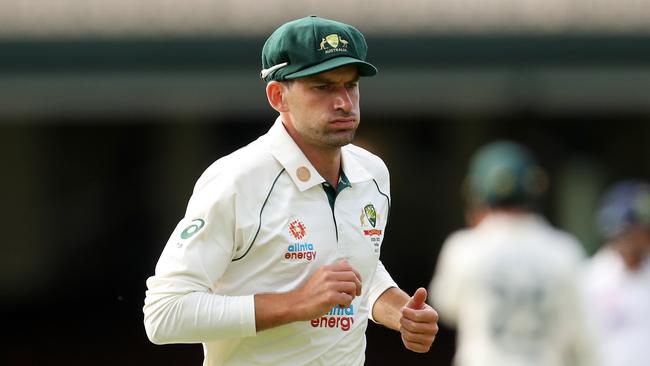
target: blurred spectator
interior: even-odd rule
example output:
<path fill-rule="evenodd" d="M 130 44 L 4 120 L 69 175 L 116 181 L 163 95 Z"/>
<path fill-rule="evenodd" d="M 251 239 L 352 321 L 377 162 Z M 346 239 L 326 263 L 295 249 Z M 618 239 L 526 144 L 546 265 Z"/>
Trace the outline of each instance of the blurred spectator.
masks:
<path fill-rule="evenodd" d="M 429 287 L 441 321 L 458 329 L 458 346 L 454 363 L 459 366 L 494 365 L 520 366 L 575 365 L 595 366 L 594 349 L 585 319 L 578 287 L 578 270 L 583 263 L 584 249 L 571 235 L 554 228 L 535 210 L 536 204 L 547 187 L 546 175 L 526 148 L 513 142 L 499 141 L 480 148 L 472 158 L 465 184 L 467 229 L 458 231 L 449 236 L 442 248 L 434 277 Z"/>
<path fill-rule="evenodd" d="M 605 239 L 606 243 L 592 258 L 586 272 L 585 284 L 587 296 L 593 310 L 594 320 L 601 339 L 604 360 L 603 364 L 607 366 L 646 366 L 650 364 L 650 275 L 650 186 L 645 182 L 630 180 L 617 183 L 608 190 L 603 197 L 598 214 L 598 226 Z"/>

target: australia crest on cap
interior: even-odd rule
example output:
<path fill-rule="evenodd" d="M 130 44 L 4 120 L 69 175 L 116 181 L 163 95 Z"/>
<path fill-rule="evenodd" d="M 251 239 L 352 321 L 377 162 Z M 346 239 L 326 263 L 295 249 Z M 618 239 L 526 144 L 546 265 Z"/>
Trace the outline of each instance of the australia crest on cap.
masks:
<path fill-rule="evenodd" d="M 366 61 L 367 45 L 363 34 L 353 26 L 336 21 L 315 16 L 310 16 L 291 21 L 282 25 L 271 34 L 264 44 L 262 51 L 262 69 L 260 73 L 261 78 L 266 81 L 295 79 L 313 75 L 347 65 L 356 65 L 360 76 L 373 76 L 378 72 L 375 66 Z"/>

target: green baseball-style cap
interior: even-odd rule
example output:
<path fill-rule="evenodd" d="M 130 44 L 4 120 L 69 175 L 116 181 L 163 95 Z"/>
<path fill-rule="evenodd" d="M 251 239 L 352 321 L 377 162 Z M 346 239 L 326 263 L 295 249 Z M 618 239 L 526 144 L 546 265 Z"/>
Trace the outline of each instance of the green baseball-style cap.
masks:
<path fill-rule="evenodd" d="M 357 65 L 360 76 L 374 76 L 377 72 L 376 67 L 366 61 L 367 45 L 363 34 L 352 26 L 339 22 L 315 16 L 310 16 L 287 22 L 274 31 L 265 43 L 262 52 L 262 70 L 260 76 L 264 81 L 279 80 L 289 80 L 309 76 L 346 65 L 353 64 Z"/>
<path fill-rule="evenodd" d="M 490 207 L 517 206 L 529 206 L 535 204 L 547 188 L 548 183 L 546 175 L 537 163 L 531 152 L 523 146 L 514 142 L 501 140 L 488 144 L 480 148 L 472 157 L 466 182 L 468 192 L 473 200 Z"/>

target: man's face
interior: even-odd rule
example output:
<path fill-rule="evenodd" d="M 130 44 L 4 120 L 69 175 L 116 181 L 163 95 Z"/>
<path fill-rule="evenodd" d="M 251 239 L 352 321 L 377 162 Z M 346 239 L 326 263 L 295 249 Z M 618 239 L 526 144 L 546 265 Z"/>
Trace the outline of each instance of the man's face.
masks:
<path fill-rule="evenodd" d="M 316 148 L 339 148 L 350 143 L 353 139 L 360 121 L 358 75 L 356 66 L 348 65 L 312 76 L 296 79 L 287 85 L 285 96 L 289 109 L 290 121 L 284 121 L 289 124 L 288 129 L 298 135 L 293 138 L 298 138 L 300 143 L 309 145 Z"/>
<path fill-rule="evenodd" d="M 641 256 L 645 256 L 650 255 L 650 227 L 643 225 L 639 224 L 634 226 L 627 230 L 625 234 L 625 239 L 629 245 L 634 247 L 634 248 Z"/>

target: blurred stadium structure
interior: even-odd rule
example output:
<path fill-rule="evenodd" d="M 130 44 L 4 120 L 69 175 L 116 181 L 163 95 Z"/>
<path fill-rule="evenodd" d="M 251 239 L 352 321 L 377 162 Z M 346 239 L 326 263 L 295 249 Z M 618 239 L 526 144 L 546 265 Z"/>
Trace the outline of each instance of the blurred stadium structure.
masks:
<path fill-rule="evenodd" d="M 109 2 L 98 0 L 70 0 L 46 2 L 35 0 L 14 0 L 0 4 L 0 36 L 5 37 L 21 36 L 50 38 L 69 37 L 74 38 L 128 36 L 265 35 L 287 19 L 299 18 L 312 12 L 357 25 L 367 34 L 414 35 L 493 33 L 577 33 L 592 32 L 615 33 L 649 33 L 650 2 L 642 0 L 620 0 L 615 3 L 605 0 L 522 0 L 487 0 L 479 2 L 468 0 L 442 0 L 433 2 L 424 0 L 360 0 L 352 2 L 343 0 L 318 1 L 310 0 L 297 3 L 290 0 L 259 1 L 247 0 L 222 0 L 218 1 L 200 0 L 117 0 Z"/>
<path fill-rule="evenodd" d="M 56 1 L 0 0 L 0 158 L 3 243 L 0 247 L 0 300 L 10 318 L 8 365 L 55 364 L 148 364 L 169 365 L 201 363 L 198 346 L 154 347 L 145 340 L 140 313 L 146 276 L 150 274 L 164 242 L 182 213 L 196 178 L 209 163 L 263 133 L 276 116 L 266 102 L 259 75 L 261 46 L 267 36 L 279 23 L 311 13 L 352 23 L 367 35 L 370 60 L 381 69 L 377 77 L 361 81 L 363 120 L 358 142 L 381 155 L 391 168 L 393 197 L 390 227 L 382 257 L 400 284 L 412 290 L 429 282 L 440 244 L 448 233 L 462 225 L 460 187 L 468 157 L 477 146 L 497 138 L 511 138 L 530 146 L 550 172 L 552 187 L 544 209 L 553 222 L 576 234 L 591 251 L 600 243 L 591 218 L 599 192 L 608 182 L 628 176 L 650 180 L 650 1 L 642 0 L 603 1 L 569 0 L 326 1 L 175 0 Z M 448 364 L 454 335 L 444 330 L 431 353 L 419 357 L 404 351 L 393 334 L 372 325 L 369 330 L 368 364 L 399 360 L 405 364 Z"/>
<path fill-rule="evenodd" d="M 520 106 L 573 112 L 590 109 L 647 111 L 650 82 L 648 38 L 650 34 L 650 3 L 646 1 L 593 1 L 575 0 L 525 1 L 505 0 L 480 2 L 466 1 L 329 1 L 325 5 L 313 0 L 298 6 L 292 1 L 255 2 L 251 1 L 182 1 L 144 0 L 43 2 L 34 0 L 0 1 L 0 114 L 5 115 L 47 115 L 53 113 L 182 112 L 193 113 L 261 113 L 265 107 L 257 78 L 260 45 L 277 24 L 313 12 L 352 23 L 369 35 L 370 57 L 381 66 L 383 79 L 369 81 L 364 95 L 368 109 L 382 113 L 396 104 L 421 111 L 448 111 L 503 112 Z M 400 91 L 388 95 L 386 88 Z"/>

